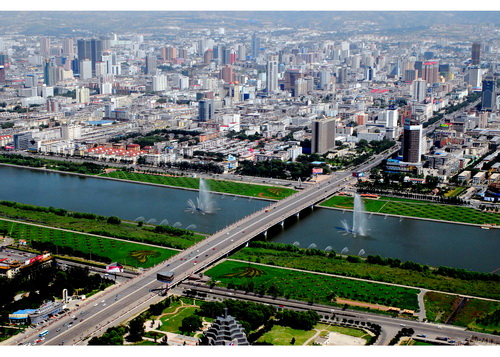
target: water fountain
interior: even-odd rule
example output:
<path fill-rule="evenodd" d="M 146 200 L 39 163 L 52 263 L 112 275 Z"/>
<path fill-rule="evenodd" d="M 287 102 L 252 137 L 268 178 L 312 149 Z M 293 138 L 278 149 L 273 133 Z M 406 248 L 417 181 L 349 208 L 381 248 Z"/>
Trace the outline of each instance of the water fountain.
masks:
<path fill-rule="evenodd" d="M 146 222 L 148 223 L 146 224 L 149 224 L 156 223 L 156 219 L 152 218 Z"/>
<path fill-rule="evenodd" d="M 182 223 L 178 222 L 176 222 L 173 226 L 173 227 L 178 228 L 182 226 Z"/>
<path fill-rule="evenodd" d="M 345 254 L 349 252 L 349 249 L 346 247 L 344 247 L 341 252 L 340 254 Z"/>
<path fill-rule="evenodd" d="M 313 243 L 309 245 L 307 249 L 315 249 L 317 247 L 315 243 Z"/>
<path fill-rule="evenodd" d="M 365 253 L 364 249 L 362 249 L 358 252 L 358 256 L 361 256 L 365 254 Z"/>
<path fill-rule="evenodd" d="M 325 252 L 329 252 L 332 251 L 333 247 L 332 249 L 332 246 L 327 246 L 324 250 Z"/>
<path fill-rule="evenodd" d="M 134 222 L 143 221 L 146 219 L 142 216 L 138 217 L 134 220 Z"/>
<path fill-rule="evenodd" d="M 300 246 L 300 243 L 297 241 L 292 244 L 297 247 Z"/>
<path fill-rule="evenodd" d="M 163 219 L 160 223 L 160 225 L 169 225 L 168 220 L 167 219 Z"/>
<path fill-rule="evenodd" d="M 198 212 L 202 214 L 213 214 L 217 210 L 215 203 L 212 199 L 211 194 L 208 188 L 208 186 L 204 179 L 200 178 L 199 183 L 199 195 L 196 200 L 196 204 L 190 199 L 187 201 L 188 207 L 185 211 L 193 213 Z"/>
<path fill-rule="evenodd" d="M 194 230 L 198 227 L 196 225 L 192 224 L 188 226 L 187 225 L 186 230 Z"/>
<path fill-rule="evenodd" d="M 361 236 L 365 236 L 367 231 L 366 224 L 367 223 L 363 200 L 359 194 L 355 194 L 354 199 L 353 220 L 352 224 L 352 228 L 350 228 L 346 220 L 341 220 L 342 227 L 335 227 L 338 229 L 345 232 L 350 233 L 354 236 L 360 235 Z"/>

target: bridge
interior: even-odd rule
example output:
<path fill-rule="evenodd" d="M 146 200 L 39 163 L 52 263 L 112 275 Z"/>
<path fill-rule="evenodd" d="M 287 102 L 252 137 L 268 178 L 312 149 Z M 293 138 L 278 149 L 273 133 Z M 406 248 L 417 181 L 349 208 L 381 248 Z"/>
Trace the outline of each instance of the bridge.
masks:
<path fill-rule="evenodd" d="M 305 209 L 312 208 L 317 204 L 341 189 L 351 175 L 351 171 L 334 174 L 327 180 L 308 187 L 282 200 L 272 203 L 268 206 L 228 226 L 160 264 L 149 269 L 125 283 L 103 293 L 98 297 L 91 298 L 69 314 L 38 329 L 49 329 L 54 332 L 49 334 L 42 343 L 46 345 L 75 344 L 86 344 L 88 338 L 101 335 L 107 328 L 117 325 L 142 311 L 152 304 L 160 301 L 164 298 L 157 291 L 164 289 L 164 284 L 157 280 L 157 272 L 174 271 L 175 277 L 168 287 L 173 287 L 218 261 L 226 257 L 233 251 L 245 245 L 249 241 L 260 234 L 265 234 L 269 228 L 283 223 L 286 218 L 298 215 Z M 355 171 L 368 171 L 379 163 L 390 154 L 386 152 L 375 156 L 367 163 L 358 167 Z M 38 330 L 33 328 L 14 342 L 25 342 L 37 336 Z M 391 148 L 391 153 L 399 148 Z"/>

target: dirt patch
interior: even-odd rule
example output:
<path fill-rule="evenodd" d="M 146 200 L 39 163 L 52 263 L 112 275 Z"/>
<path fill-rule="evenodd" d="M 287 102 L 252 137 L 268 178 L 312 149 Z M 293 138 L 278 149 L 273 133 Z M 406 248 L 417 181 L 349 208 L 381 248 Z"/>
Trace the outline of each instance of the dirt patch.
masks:
<path fill-rule="evenodd" d="M 342 334 L 335 332 L 330 332 L 328 336 L 328 340 L 327 345 L 336 346 L 361 346 L 366 344 L 366 340 L 362 338 L 350 336 L 348 335 Z"/>
<path fill-rule="evenodd" d="M 390 309 L 390 307 L 376 304 L 372 304 L 368 303 L 355 301 L 343 299 L 338 299 L 337 297 L 336 302 L 337 304 L 341 304 L 342 305 L 346 304 L 354 306 L 366 307 L 379 310 L 386 311 Z"/>

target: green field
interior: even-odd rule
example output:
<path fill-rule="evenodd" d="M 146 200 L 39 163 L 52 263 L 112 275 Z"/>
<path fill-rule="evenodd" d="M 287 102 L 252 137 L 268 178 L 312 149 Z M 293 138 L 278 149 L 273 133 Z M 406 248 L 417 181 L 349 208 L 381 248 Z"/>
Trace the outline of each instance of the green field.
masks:
<path fill-rule="evenodd" d="M 345 299 L 397 307 L 403 309 L 418 310 L 417 295 L 420 290 L 414 289 L 329 276 L 253 264 L 233 261 L 226 261 L 208 270 L 205 274 L 211 277 L 213 281 L 220 281 L 223 286 L 234 285 L 237 289 L 248 290 L 305 301 L 313 301 L 319 303 L 334 304 L 336 297 Z"/>
<path fill-rule="evenodd" d="M 9 218 L 13 220 L 30 222 L 56 228 L 66 229 L 79 232 L 129 240 L 144 243 L 149 243 L 160 246 L 170 247 L 178 249 L 184 249 L 203 239 L 202 235 L 187 231 L 179 235 L 160 233 L 154 231 L 155 227 L 146 224 L 141 227 L 134 223 L 121 222 L 120 224 L 111 224 L 106 221 L 108 217 L 87 214 L 87 218 L 82 217 L 76 218 L 69 212 L 64 210 L 28 205 L 5 201 L 0 201 L 0 217 Z M 86 214 L 74 213 L 81 216 Z"/>
<path fill-rule="evenodd" d="M 268 199 L 273 199 L 277 200 L 285 198 L 295 193 L 295 190 L 287 188 L 252 184 L 241 182 L 221 180 L 207 179 L 206 181 L 211 192 L 225 193 L 253 197 L 258 197 Z M 197 190 L 199 187 L 199 178 L 188 177 L 184 176 L 169 176 L 129 172 L 123 171 L 114 171 L 109 173 L 99 175 L 102 177 L 106 177 L 134 181 L 177 187 L 193 189 Z"/>
<path fill-rule="evenodd" d="M 194 314 L 198 309 L 197 307 L 185 306 L 185 304 L 189 305 L 193 305 L 193 302 L 192 300 L 186 299 L 179 299 L 181 300 L 172 303 L 168 308 L 163 311 L 163 314 L 167 314 L 159 318 L 162 324 L 158 330 L 162 331 L 175 333 L 179 334 L 183 333 L 179 329 L 182 323 L 183 319 Z M 194 305 L 199 305 L 195 302 Z M 184 302 L 184 304 L 180 302 Z"/>
<path fill-rule="evenodd" d="M 496 311 L 500 311 L 500 301 L 491 301 L 476 299 L 469 299 L 454 318 L 453 325 L 461 326 L 476 331 L 491 333 L 495 331 L 500 331 L 500 324 L 484 325 L 476 321 Z M 427 292 L 424 297 L 425 306 L 427 319 L 432 322 L 445 323 L 457 307 L 462 298 L 456 295 L 443 294 L 436 292 Z"/>
<path fill-rule="evenodd" d="M 397 199 L 382 197 L 378 200 L 372 199 L 363 199 L 366 211 L 370 212 L 402 216 L 430 219 L 455 222 L 477 224 L 493 224 L 500 225 L 500 215 L 495 213 L 488 212 L 484 212 L 468 207 L 449 205 L 405 199 Z M 320 206 L 353 210 L 353 197 L 345 196 L 335 196 L 320 205 Z"/>
<path fill-rule="evenodd" d="M 10 237 L 14 238 L 17 242 L 22 239 L 27 241 L 28 247 L 35 242 L 45 242 L 53 244 L 56 250 L 51 252 L 53 254 L 61 254 L 69 249 L 83 253 L 85 259 L 92 260 L 92 254 L 94 254 L 94 260 L 97 256 L 106 257 L 113 262 L 117 261 L 125 265 L 136 267 L 148 268 L 161 262 L 176 254 L 177 251 L 159 247 L 149 246 L 138 243 L 123 241 L 101 237 L 75 232 L 71 232 L 45 227 L 35 226 L 18 222 L 13 222 L 0 220 L 0 228 L 7 232 Z M 70 257 L 74 254 L 68 254 Z"/>
<path fill-rule="evenodd" d="M 256 341 L 259 343 L 269 343 L 273 345 L 291 345 L 292 338 L 295 338 L 295 345 L 302 345 L 310 338 L 315 335 L 316 331 L 312 330 L 307 331 L 295 329 L 288 327 L 278 325 L 274 325 L 271 330 L 267 332 Z"/>

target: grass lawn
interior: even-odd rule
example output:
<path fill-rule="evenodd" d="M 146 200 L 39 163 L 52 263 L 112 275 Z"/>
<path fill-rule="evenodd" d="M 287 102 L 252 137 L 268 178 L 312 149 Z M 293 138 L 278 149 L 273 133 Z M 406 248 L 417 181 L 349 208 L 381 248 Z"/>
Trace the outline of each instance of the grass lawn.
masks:
<path fill-rule="evenodd" d="M 423 218 L 447 221 L 476 224 L 495 224 L 500 225 L 500 215 L 489 212 L 484 212 L 468 207 L 441 204 L 424 201 L 411 200 L 407 199 L 398 199 L 382 197 L 378 200 L 370 199 L 364 199 L 365 210 L 369 212 L 405 216 L 419 218 Z M 335 196 L 320 205 L 320 206 L 344 209 L 353 209 L 353 197 L 345 196 Z"/>
<path fill-rule="evenodd" d="M 257 340 L 257 342 L 265 342 L 270 343 L 274 345 L 291 345 L 292 338 L 295 338 L 295 345 L 302 345 L 310 338 L 316 334 L 316 330 L 305 331 L 277 325 L 274 325 L 270 331 L 266 333 Z"/>
<path fill-rule="evenodd" d="M 178 236 L 163 234 L 154 232 L 154 227 L 149 227 L 146 225 L 140 227 L 136 224 L 124 222 L 123 221 L 119 224 L 110 224 L 106 222 L 106 217 L 99 219 L 76 218 L 69 216 L 55 214 L 57 213 L 39 211 L 23 208 L 23 205 L 17 203 L 15 207 L 0 204 L 0 216 L 16 220 L 22 220 L 52 227 L 61 228 L 81 232 L 119 238 L 141 242 L 151 243 L 156 245 L 172 247 L 180 249 L 184 249 L 203 239 L 203 236 L 186 231 L 186 234 Z M 24 205 L 30 207 L 37 208 L 36 206 Z"/>
<path fill-rule="evenodd" d="M 206 181 L 209 187 L 212 192 L 226 193 L 230 194 L 279 200 L 288 197 L 297 191 L 287 188 L 252 184 L 241 182 L 221 180 L 207 179 Z M 195 189 L 199 189 L 199 178 L 180 176 L 169 176 L 138 173 L 122 171 L 114 171 L 109 173 L 99 175 L 105 177 L 156 184 L 177 187 Z"/>
<path fill-rule="evenodd" d="M 500 284 L 486 280 L 464 280 L 457 278 L 446 277 L 434 274 L 432 269 L 423 273 L 405 269 L 362 262 L 354 263 L 349 262 L 344 258 L 338 257 L 334 258 L 316 255 L 304 255 L 305 249 L 298 252 L 280 251 L 266 248 L 246 247 L 232 255 L 232 259 L 255 262 L 271 265 L 353 277 L 377 281 L 393 283 L 461 294 L 497 299 L 500 294 Z"/>
<path fill-rule="evenodd" d="M 305 301 L 313 301 L 320 303 L 331 304 L 335 302 L 335 297 L 358 301 L 375 303 L 387 306 L 395 306 L 403 309 L 418 310 L 417 298 L 418 290 L 368 282 L 316 274 L 308 272 L 302 272 L 274 267 L 264 266 L 241 262 L 231 261 L 226 261 L 208 270 L 206 274 L 216 281 L 221 281 L 221 284 L 226 286 L 232 283 L 244 290 L 248 290 L 249 283 L 254 286 L 254 291 L 261 289 L 268 290 L 272 286 L 279 296 Z"/>
<path fill-rule="evenodd" d="M 47 227 L 34 226 L 22 223 L 5 221 L 0 219 L 0 228 L 6 230 L 9 236 L 16 240 L 25 239 L 29 246 L 32 241 L 53 243 L 56 247 L 52 254 L 65 254 L 72 255 L 70 251 L 78 251 L 83 253 L 85 259 L 92 260 L 92 254 L 104 257 L 108 257 L 111 261 L 117 261 L 128 266 L 148 268 L 161 262 L 178 253 L 177 251 L 159 247 L 149 246 L 138 243 L 93 236 L 76 232 L 69 232 Z"/>
<path fill-rule="evenodd" d="M 182 324 L 182 320 L 187 317 L 193 315 L 198 308 L 192 307 L 185 307 L 187 308 L 182 308 L 176 313 L 172 315 L 167 315 L 160 318 L 162 324 L 159 329 L 161 331 L 170 332 L 180 334 L 179 328 Z"/>
<path fill-rule="evenodd" d="M 497 325 L 487 326 L 479 324 L 477 320 L 500 309 L 500 302 L 491 301 L 476 299 L 469 299 L 466 303 L 455 317 L 453 324 L 459 326 L 466 327 L 471 330 L 489 333 L 500 330 L 500 326 Z M 424 298 L 427 319 L 432 322 L 437 322 L 442 323 L 446 322 L 458 305 L 461 300 L 458 296 L 433 292 L 427 292 Z"/>

